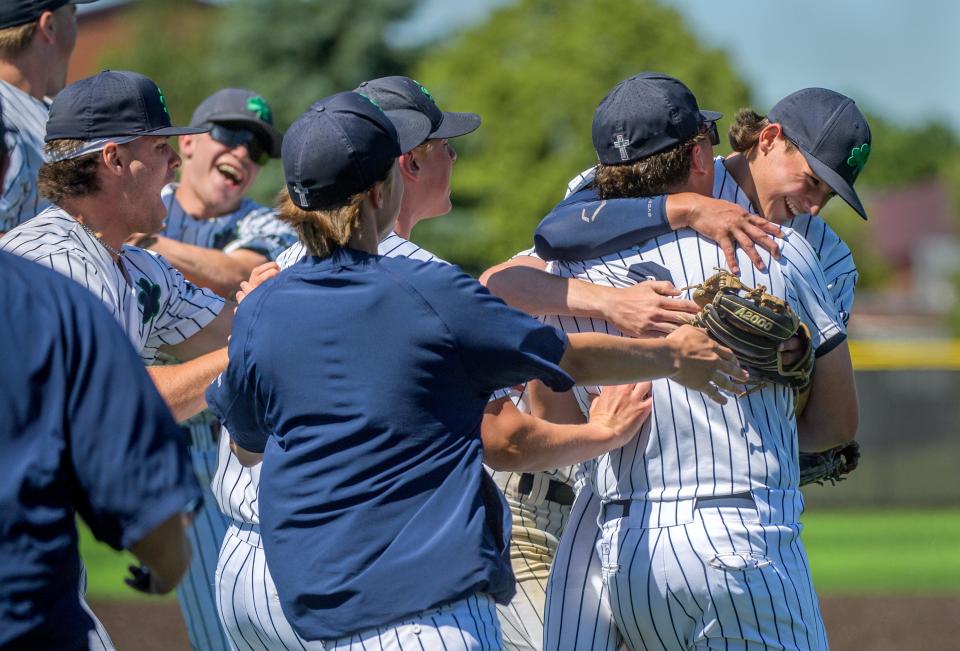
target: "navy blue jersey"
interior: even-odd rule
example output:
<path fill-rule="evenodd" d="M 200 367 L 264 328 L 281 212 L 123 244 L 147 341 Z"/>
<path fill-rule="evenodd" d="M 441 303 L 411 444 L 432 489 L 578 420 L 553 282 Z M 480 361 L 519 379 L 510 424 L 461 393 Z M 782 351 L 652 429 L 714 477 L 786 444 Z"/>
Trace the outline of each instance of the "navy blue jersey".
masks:
<path fill-rule="evenodd" d="M 507 306 L 454 266 L 340 250 L 328 259 L 307 257 L 255 291 L 239 308 L 234 324 L 228 369 L 207 392 L 208 401 L 241 448 L 264 452 L 260 489 L 261 536 L 286 617 L 304 639 L 331 639 L 383 625 L 480 591 L 504 603 L 514 595 L 514 584 L 507 548 L 511 522 L 503 498 L 482 467 L 481 419 L 492 391 L 536 378 L 561 391 L 574 383 L 558 365 L 566 346 L 565 335 Z"/>
<path fill-rule="evenodd" d="M 161 523 L 201 497 L 187 454 L 185 441 L 124 333 L 96 298 L 69 279 L 9 254 L 0 253 L 0 387 L 0 556 L 0 644 L 1 648 L 74 649 L 85 643 L 93 622 L 81 608 L 77 589 L 80 573 L 75 516 L 79 512 L 97 538 L 117 549 L 128 548 Z"/>

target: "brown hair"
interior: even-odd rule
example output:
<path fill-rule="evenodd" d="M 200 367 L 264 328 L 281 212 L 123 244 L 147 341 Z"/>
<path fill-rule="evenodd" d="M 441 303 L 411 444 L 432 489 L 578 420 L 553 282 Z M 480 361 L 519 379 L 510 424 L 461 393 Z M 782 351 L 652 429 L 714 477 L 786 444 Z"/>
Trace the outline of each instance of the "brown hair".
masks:
<path fill-rule="evenodd" d="M 771 124 L 768 118 L 757 113 L 749 108 L 743 108 L 738 110 L 728 133 L 729 142 L 734 152 L 744 153 L 756 145 L 763 129 Z M 795 145 L 788 139 L 784 138 L 787 144 L 787 150 L 796 149 Z"/>
<path fill-rule="evenodd" d="M 97 175 L 101 152 L 92 152 L 78 158 L 46 163 L 41 166 L 38 175 L 38 187 L 40 195 L 57 204 L 64 199 L 92 194 L 101 189 Z M 44 149 L 48 157 L 53 157 L 83 145 L 84 140 L 60 139 L 48 142 Z"/>
<path fill-rule="evenodd" d="M 339 204 L 318 210 L 305 210 L 293 203 L 286 186 L 278 195 L 275 203 L 279 218 L 294 227 L 310 253 L 319 257 L 329 257 L 336 248 L 344 247 L 359 228 L 362 202 L 369 188 L 351 196 Z M 392 187 L 391 165 L 385 172 L 382 178 L 372 184 L 383 183 L 385 187 Z"/>
<path fill-rule="evenodd" d="M 0 29 L 0 58 L 10 59 L 19 55 L 27 49 L 32 41 L 37 29 L 38 22 L 35 20 L 32 22 L 17 26 Z"/>
<path fill-rule="evenodd" d="M 693 148 L 703 133 L 689 140 L 664 151 L 640 160 L 627 163 L 610 165 L 601 163 L 597 168 L 594 185 L 601 199 L 652 196 L 666 194 L 674 187 L 686 183 L 689 178 Z"/>

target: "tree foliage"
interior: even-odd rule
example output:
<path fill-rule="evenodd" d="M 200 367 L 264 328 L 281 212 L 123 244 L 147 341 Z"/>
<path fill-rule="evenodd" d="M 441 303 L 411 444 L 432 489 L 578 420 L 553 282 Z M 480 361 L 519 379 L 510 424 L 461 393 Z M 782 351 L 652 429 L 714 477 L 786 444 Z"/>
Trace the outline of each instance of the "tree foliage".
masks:
<path fill-rule="evenodd" d="M 352 89 L 364 80 L 388 75 L 405 74 L 408 60 L 414 54 L 391 47 L 384 39 L 386 27 L 407 16 L 415 4 L 415 0 L 364 0 L 360 2 L 331 2 L 324 0 L 238 0 L 222 13 L 222 23 L 216 34 L 215 54 L 210 60 L 210 69 L 221 85 L 248 88 L 261 93 L 271 105 L 279 125 L 284 128 L 315 101 L 333 93 Z M 275 163 L 265 168 L 252 193 L 262 200 L 268 200 L 282 184 L 282 169 Z"/>
<path fill-rule="evenodd" d="M 563 195 L 567 180 L 596 161 L 591 139 L 592 114 L 599 102 L 618 81 L 645 70 L 658 70 L 677 76 L 691 87 L 703 107 L 720 110 L 730 117 L 734 108 L 748 104 L 748 88 L 732 68 L 725 53 L 700 46 L 676 12 L 646 0 L 520 0 L 517 4 L 497 10 L 486 23 L 464 32 L 445 45 L 429 49 L 414 70 L 416 78 L 427 86 L 444 109 L 478 112 L 484 119 L 479 131 L 453 142 L 461 154 L 453 175 L 455 215 L 417 228 L 417 239 L 475 271 L 531 245 L 531 233 L 539 220 Z"/>

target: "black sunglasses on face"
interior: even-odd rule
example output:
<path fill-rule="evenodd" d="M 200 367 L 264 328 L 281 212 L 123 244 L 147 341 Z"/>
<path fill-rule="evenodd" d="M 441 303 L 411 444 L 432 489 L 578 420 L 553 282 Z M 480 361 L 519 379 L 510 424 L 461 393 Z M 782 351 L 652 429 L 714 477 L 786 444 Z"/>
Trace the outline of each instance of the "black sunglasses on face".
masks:
<path fill-rule="evenodd" d="M 270 159 L 270 154 L 262 144 L 255 133 L 242 127 L 233 127 L 221 124 L 214 124 L 209 133 L 212 139 L 232 149 L 238 146 L 244 146 L 247 150 L 250 159 L 259 166 L 264 166 Z"/>

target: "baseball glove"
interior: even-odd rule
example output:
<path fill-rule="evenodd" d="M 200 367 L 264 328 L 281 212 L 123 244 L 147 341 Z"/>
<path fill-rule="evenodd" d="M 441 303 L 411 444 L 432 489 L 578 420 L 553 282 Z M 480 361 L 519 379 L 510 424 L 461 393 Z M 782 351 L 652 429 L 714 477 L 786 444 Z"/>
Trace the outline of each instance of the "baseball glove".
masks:
<path fill-rule="evenodd" d="M 799 457 L 800 475 L 800 487 L 814 482 L 821 485 L 827 480 L 832 484 L 845 480 L 847 475 L 857 468 L 860 457 L 860 445 L 854 440 L 853 442 L 816 453 L 800 453 Z"/>
<path fill-rule="evenodd" d="M 684 288 L 693 289 L 692 298 L 702 308 L 692 323 L 707 330 L 711 337 L 731 350 L 751 376 L 748 384 L 750 393 L 770 383 L 791 387 L 797 394 L 809 387 L 814 363 L 814 353 L 809 331 L 789 305 L 781 298 L 768 294 L 764 285 L 752 288 L 742 283 L 739 278 L 728 272 L 721 270 L 700 285 Z M 781 344 L 794 336 L 801 337 L 803 354 L 799 360 L 789 365 L 785 364 L 779 348 Z"/>

